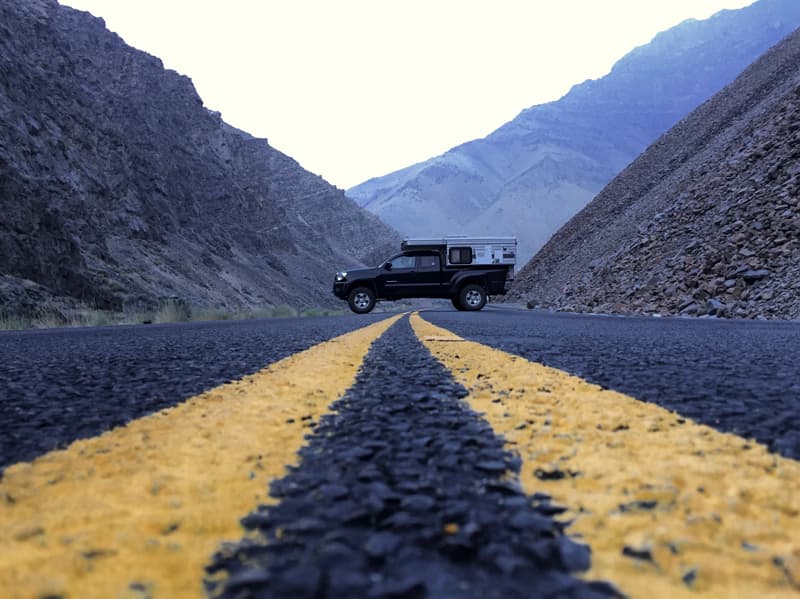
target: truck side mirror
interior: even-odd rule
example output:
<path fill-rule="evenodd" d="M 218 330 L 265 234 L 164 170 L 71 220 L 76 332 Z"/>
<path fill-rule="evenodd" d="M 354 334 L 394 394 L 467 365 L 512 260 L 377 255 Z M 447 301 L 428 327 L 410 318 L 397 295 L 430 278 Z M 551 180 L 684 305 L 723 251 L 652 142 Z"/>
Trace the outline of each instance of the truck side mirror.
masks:
<path fill-rule="evenodd" d="M 387 262 L 383 264 L 384 271 L 385 270 L 390 271 L 392 270 L 392 266 L 391 262 Z"/>

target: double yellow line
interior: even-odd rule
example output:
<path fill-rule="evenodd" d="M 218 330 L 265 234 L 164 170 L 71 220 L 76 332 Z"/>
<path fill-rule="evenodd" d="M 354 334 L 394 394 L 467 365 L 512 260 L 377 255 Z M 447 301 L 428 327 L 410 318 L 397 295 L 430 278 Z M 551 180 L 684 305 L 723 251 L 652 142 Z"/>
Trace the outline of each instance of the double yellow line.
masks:
<path fill-rule="evenodd" d="M 410 319 L 416 333 L 431 352 L 470 393 L 466 399 L 475 411 L 483 413 L 494 429 L 522 459 L 520 482 L 527 493 L 544 492 L 571 510 L 563 516 L 574 522 L 566 532 L 583 538 L 592 548 L 592 567 L 585 578 L 610 580 L 631 597 L 669 597 L 772 598 L 800 596 L 800 463 L 769 453 L 765 446 L 700 425 L 656 405 L 596 386 L 569 374 L 461 338 L 444 329 L 432 325 L 415 315 Z"/>
<path fill-rule="evenodd" d="M 7 468 L 0 484 L 0 598 L 60 596 L 66 599 L 136 597 L 177 599 L 201 597 L 204 567 L 223 541 L 240 541 L 244 532 L 238 520 L 259 505 L 269 503 L 268 482 L 285 474 L 285 467 L 297 462 L 297 454 L 309 429 L 353 383 L 368 347 L 400 316 L 396 316 L 318 345 L 280 361 L 254 375 L 201 394 L 177 406 L 137 420 L 99 436 L 71 444 L 66 450 L 51 452 L 30 463 L 22 463 Z"/>
<path fill-rule="evenodd" d="M 770 454 L 760 445 L 692 423 L 654 405 L 596 387 L 569 375 L 458 337 L 413 315 L 410 321 L 420 339 L 469 391 L 468 401 L 523 460 L 520 482 L 527 493 L 546 492 L 569 509 L 570 532 L 592 546 L 592 570 L 585 576 L 610 580 L 629 596 L 797 597 L 800 587 L 799 463 Z M 269 480 L 282 476 L 287 465 L 293 464 L 310 428 L 351 385 L 370 345 L 400 317 L 396 316 L 290 356 L 252 376 L 221 387 L 107 433 L 7 469 L 0 485 L 0 597 L 201 597 L 203 569 L 223 541 L 238 541 L 244 533 L 238 520 L 258 505 L 273 501 L 266 495 Z"/>

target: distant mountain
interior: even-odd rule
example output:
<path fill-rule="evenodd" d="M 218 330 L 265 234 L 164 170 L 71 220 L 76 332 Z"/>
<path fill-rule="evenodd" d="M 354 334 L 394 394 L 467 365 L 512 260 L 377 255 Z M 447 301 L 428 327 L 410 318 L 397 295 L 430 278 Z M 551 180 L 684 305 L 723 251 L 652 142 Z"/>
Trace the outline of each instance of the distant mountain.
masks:
<path fill-rule="evenodd" d="M 800 28 L 760 58 L 732 83 L 666 133 L 607 186 L 586 208 L 569 221 L 519 274 L 508 298 L 538 306 L 577 311 L 706 315 L 800 319 Z"/>
<path fill-rule="evenodd" d="M 164 69 L 160 60 L 128 46 L 93 16 L 59 5 L 53 0 L 0 0 L 0 214 L 0 311 L 34 310 L 48 298 L 70 298 L 103 308 L 147 309 L 163 298 L 179 298 L 191 304 L 228 307 L 287 304 L 303 306 L 333 303 L 330 287 L 335 267 L 374 262 L 398 246 L 398 234 L 349 200 L 338 190 L 261 140 L 228 126 L 217 113 L 205 109 L 189 78 Z"/>
<path fill-rule="evenodd" d="M 586 205 L 605 185 L 662 133 L 733 79 L 756 58 L 800 24 L 800 3 L 796 0 L 762 0 L 744 9 L 723 11 L 704 21 L 688 20 L 654 38 L 649 44 L 637 48 L 616 63 L 608 76 L 577 85 L 559 101 L 531 107 L 487 137 L 458 146 L 440 156 L 347 189 L 347 195 L 404 234 L 419 235 L 448 233 L 509 234 L 519 236 L 521 260 L 528 260 L 562 224 Z"/>

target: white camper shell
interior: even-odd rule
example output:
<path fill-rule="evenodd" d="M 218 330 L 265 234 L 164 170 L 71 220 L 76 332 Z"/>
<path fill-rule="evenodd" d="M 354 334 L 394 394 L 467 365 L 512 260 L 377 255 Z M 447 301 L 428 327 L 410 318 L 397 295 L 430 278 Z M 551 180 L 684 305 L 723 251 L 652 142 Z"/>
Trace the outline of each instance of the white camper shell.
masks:
<path fill-rule="evenodd" d="M 445 249 L 446 262 L 448 266 L 483 265 L 508 265 L 513 267 L 516 263 L 517 241 L 516 237 L 483 237 L 448 236 L 439 238 L 409 238 L 402 241 L 401 250 L 426 249 Z"/>

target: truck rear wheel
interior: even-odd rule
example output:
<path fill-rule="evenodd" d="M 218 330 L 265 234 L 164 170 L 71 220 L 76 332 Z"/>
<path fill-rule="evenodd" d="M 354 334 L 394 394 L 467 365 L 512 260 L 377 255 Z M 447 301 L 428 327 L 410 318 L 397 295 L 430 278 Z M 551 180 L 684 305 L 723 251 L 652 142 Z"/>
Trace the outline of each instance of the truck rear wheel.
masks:
<path fill-rule="evenodd" d="M 361 314 L 369 313 L 375 307 L 375 294 L 369 287 L 357 287 L 348 294 L 348 303 L 351 310 L 356 313 Z"/>
<path fill-rule="evenodd" d="M 458 296 L 458 300 L 464 310 L 471 311 L 476 311 L 482 309 L 486 303 L 487 297 L 486 293 L 483 287 L 477 284 L 468 284 L 461 289 Z"/>

